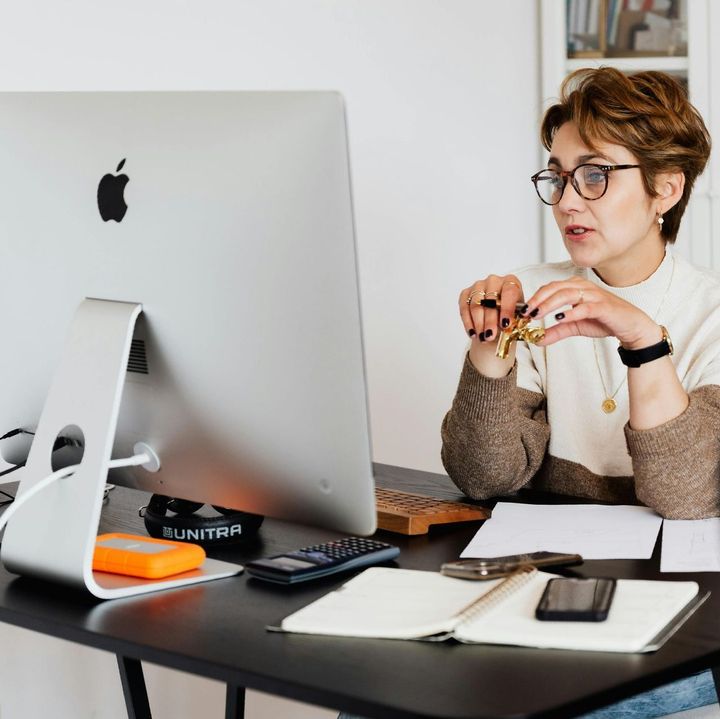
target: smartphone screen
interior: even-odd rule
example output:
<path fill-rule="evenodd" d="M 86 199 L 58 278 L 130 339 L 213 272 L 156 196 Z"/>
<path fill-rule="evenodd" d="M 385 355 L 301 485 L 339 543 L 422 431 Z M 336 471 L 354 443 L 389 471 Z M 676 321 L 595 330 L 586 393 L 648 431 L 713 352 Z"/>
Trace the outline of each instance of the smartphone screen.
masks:
<path fill-rule="evenodd" d="M 536 618 L 540 620 L 559 621 L 590 621 L 594 622 L 603 621 L 607 618 L 614 594 L 616 583 L 616 579 L 606 578 L 554 578 L 548 581 L 544 592 L 536 608 Z"/>

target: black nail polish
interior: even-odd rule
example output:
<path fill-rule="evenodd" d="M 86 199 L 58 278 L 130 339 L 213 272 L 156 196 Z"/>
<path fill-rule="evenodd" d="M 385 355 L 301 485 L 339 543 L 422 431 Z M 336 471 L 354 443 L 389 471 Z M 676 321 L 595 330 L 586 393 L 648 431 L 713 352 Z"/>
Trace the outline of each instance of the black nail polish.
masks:
<path fill-rule="evenodd" d="M 481 342 L 483 342 L 485 341 L 485 337 L 483 333 L 480 333 L 478 336 L 478 340 Z"/>
<path fill-rule="evenodd" d="M 535 317 L 539 312 L 539 308 L 536 308 L 530 312 L 530 317 Z"/>
<path fill-rule="evenodd" d="M 564 312 L 560 312 L 554 315 L 556 320 L 560 320 L 564 319 L 565 315 L 565 313 Z"/>
<path fill-rule="evenodd" d="M 493 333 L 492 329 L 489 329 L 485 331 L 485 338 L 489 338 L 491 337 Z"/>
<path fill-rule="evenodd" d="M 503 318 L 501 321 L 501 325 L 503 328 L 507 328 L 509 326 L 510 320 L 507 318 Z"/>
<path fill-rule="evenodd" d="M 470 338 L 471 338 L 476 335 L 476 331 L 472 328 L 467 331 L 467 332 Z"/>
<path fill-rule="evenodd" d="M 529 305 L 525 304 L 519 309 L 519 313 L 523 315 L 527 312 L 528 308 L 528 306 Z"/>

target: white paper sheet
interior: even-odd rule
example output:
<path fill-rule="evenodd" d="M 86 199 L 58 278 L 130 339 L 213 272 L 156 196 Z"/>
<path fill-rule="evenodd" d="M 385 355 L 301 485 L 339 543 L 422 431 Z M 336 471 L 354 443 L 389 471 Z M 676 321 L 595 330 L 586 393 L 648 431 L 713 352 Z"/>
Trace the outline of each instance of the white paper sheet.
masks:
<path fill-rule="evenodd" d="M 720 518 L 710 518 L 701 520 L 664 520 L 663 531 L 661 561 L 661 572 L 685 572 L 720 571 Z"/>
<path fill-rule="evenodd" d="M 492 516 L 479 530 L 460 556 L 464 558 L 491 557 L 538 551 L 553 551 L 579 554 L 586 559 L 643 559 L 650 558 L 663 519 L 648 507 L 617 505 L 539 505 L 499 502 L 492 511 Z"/>

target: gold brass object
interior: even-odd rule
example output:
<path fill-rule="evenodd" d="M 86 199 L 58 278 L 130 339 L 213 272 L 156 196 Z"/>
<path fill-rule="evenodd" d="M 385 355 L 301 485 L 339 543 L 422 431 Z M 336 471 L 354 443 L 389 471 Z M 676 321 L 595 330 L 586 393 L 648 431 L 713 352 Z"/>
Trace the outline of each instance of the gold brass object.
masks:
<path fill-rule="evenodd" d="M 534 344 L 544 338 L 545 330 L 541 327 L 528 327 L 530 319 L 516 315 L 516 317 L 509 327 L 501 331 L 498 340 L 496 352 L 496 356 L 502 359 L 507 358 L 509 351 L 512 342 L 519 339 L 526 342 Z"/>

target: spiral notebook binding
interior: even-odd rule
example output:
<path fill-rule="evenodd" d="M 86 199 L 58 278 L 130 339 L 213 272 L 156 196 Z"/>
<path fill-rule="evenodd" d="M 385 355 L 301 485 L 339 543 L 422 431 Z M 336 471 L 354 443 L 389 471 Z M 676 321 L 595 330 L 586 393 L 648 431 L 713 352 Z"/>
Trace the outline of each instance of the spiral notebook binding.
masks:
<path fill-rule="evenodd" d="M 532 579 L 538 570 L 534 567 L 527 565 L 519 568 L 486 594 L 476 600 L 457 615 L 457 625 L 474 618 L 482 613 L 491 609 L 500 603 L 509 595 L 513 593 Z"/>

